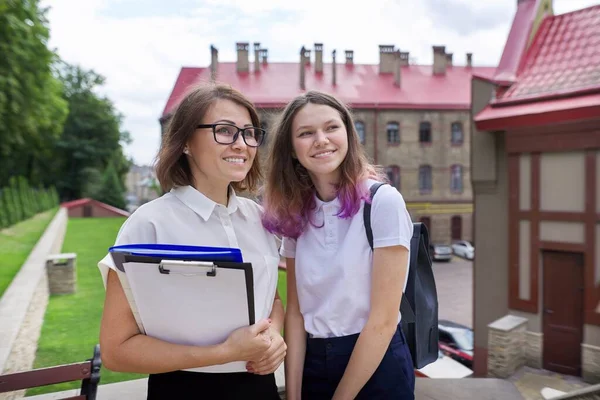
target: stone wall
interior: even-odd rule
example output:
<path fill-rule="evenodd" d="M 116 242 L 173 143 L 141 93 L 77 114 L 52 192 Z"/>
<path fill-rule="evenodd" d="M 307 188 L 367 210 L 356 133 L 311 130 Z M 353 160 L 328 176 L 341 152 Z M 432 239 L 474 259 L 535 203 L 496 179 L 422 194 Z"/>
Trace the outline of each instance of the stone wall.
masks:
<path fill-rule="evenodd" d="M 532 368 L 542 369 L 543 342 L 543 334 L 534 332 L 527 331 L 525 334 L 525 353 L 526 365 Z"/>
<path fill-rule="evenodd" d="M 510 315 L 508 315 L 488 325 L 488 375 L 493 377 L 502 378 L 507 378 L 514 374 L 516 370 L 525 365 L 526 358 L 523 350 L 525 346 L 527 319 Z"/>

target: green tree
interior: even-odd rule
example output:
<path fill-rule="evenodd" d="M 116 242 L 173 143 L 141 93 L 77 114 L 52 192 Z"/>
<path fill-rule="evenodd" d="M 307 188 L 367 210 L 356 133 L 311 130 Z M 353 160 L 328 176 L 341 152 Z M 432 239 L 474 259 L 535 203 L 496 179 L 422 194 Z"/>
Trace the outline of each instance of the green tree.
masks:
<path fill-rule="evenodd" d="M 1 189 L 0 190 L 0 229 L 4 228 L 9 226 L 9 218 L 7 214 L 7 210 L 6 191 Z"/>
<path fill-rule="evenodd" d="M 123 186 L 123 178 L 129 167 L 130 163 L 124 156 L 122 145 L 130 141 L 129 134 L 121 129 L 122 121 L 122 115 L 118 113 L 110 100 L 97 94 L 105 81 L 104 77 L 91 70 L 85 70 L 77 66 L 63 64 L 59 70 L 64 92 L 64 96 L 69 105 L 69 113 L 65 122 L 63 134 L 56 142 L 55 155 L 55 181 L 61 200 L 69 200 L 81 198 L 89 191 L 89 185 L 87 181 L 90 177 L 90 170 L 104 171 L 112 160 L 118 183 Z"/>
<path fill-rule="evenodd" d="M 126 209 L 125 191 L 122 182 L 119 178 L 115 167 L 111 161 L 105 170 L 102 179 L 102 184 L 100 190 L 95 194 L 94 198 L 97 200 L 121 209 Z"/>
<path fill-rule="evenodd" d="M 46 16 L 47 10 L 40 7 L 40 0 L 0 1 L 0 157 L 2 164 L 0 171 L 0 185 L 6 186 L 11 176 L 25 176 L 30 182 L 43 180 L 47 171 L 43 165 L 52 156 L 48 154 L 49 144 L 53 143 L 62 131 L 62 126 L 67 113 L 67 103 L 62 97 L 62 83 L 54 76 L 52 68 L 58 57 L 46 46 L 49 36 L 48 22 Z"/>

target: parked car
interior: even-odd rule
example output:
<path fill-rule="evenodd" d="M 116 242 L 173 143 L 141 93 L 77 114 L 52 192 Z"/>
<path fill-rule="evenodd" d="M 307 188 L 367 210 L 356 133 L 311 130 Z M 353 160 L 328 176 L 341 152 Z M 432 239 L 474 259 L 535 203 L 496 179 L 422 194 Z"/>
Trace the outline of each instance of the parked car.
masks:
<path fill-rule="evenodd" d="M 456 379 L 472 377 L 473 371 L 450 357 L 444 355 L 442 351 L 439 351 L 437 360 L 420 369 L 415 370 L 415 376 L 419 377 L 423 377 L 443 379 Z"/>
<path fill-rule="evenodd" d="M 444 354 L 465 366 L 472 369 L 473 367 L 473 333 L 472 329 L 460 324 L 444 320 L 438 320 L 439 340 L 439 348 Z"/>
<path fill-rule="evenodd" d="M 474 252 L 475 250 L 472 244 L 468 241 L 464 240 L 460 240 L 453 243 L 452 245 L 452 249 L 455 255 L 466 258 L 466 259 L 471 260 L 474 258 Z"/>
<path fill-rule="evenodd" d="M 452 249 L 450 245 L 437 243 L 431 243 L 430 246 L 430 256 L 433 261 L 450 261 L 452 258 Z"/>

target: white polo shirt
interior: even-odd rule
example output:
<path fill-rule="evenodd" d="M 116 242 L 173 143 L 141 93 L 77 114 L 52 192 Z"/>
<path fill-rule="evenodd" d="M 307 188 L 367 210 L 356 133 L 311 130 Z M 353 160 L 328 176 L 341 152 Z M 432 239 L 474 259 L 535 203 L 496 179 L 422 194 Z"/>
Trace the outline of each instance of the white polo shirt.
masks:
<path fill-rule="evenodd" d="M 231 190 L 227 207 L 214 202 L 192 187 L 186 186 L 173 189 L 161 197 L 141 206 L 125 221 L 118 234 L 115 245 L 140 243 L 149 244 L 166 244 L 231 247 L 240 248 L 244 261 L 252 263 L 254 280 L 255 314 L 257 321 L 270 315 L 277 286 L 279 256 L 275 236 L 264 229 L 261 223 L 262 207 L 250 199 L 239 197 Z M 107 254 L 98 264 L 105 286 L 109 268 L 116 270 L 111 255 Z M 219 366 L 194 369 L 198 371 L 222 372 L 231 372 L 230 368 L 219 371 Z"/>
<path fill-rule="evenodd" d="M 367 239 L 363 218 L 364 203 L 353 217 L 345 219 L 336 216 L 340 209 L 340 202 L 337 198 L 329 202 L 323 202 L 316 197 L 316 208 L 312 214 L 314 225 L 310 224 L 297 240 L 284 237 L 281 253 L 284 257 L 295 258 L 296 283 L 300 310 L 304 318 L 305 329 L 311 337 L 320 338 L 338 337 L 360 333 L 367 322 L 370 310 L 370 303 L 373 254 Z M 377 192 L 371 208 L 371 223 L 375 248 L 402 245 L 410 251 L 410 242 L 413 230 L 413 225 L 402 196 L 395 188 L 389 185 L 383 185 Z M 369 188 L 375 181 L 369 180 L 362 183 Z M 408 276 L 408 263 L 404 280 L 405 289 Z M 398 321 L 401 317 L 399 312 Z"/>

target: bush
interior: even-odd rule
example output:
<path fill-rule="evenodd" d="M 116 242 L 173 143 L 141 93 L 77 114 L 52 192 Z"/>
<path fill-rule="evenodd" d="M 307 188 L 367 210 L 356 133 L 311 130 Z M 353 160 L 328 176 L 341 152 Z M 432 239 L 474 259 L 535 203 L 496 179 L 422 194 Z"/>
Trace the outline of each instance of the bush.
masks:
<path fill-rule="evenodd" d="M 6 228 L 31 217 L 40 212 L 46 211 L 59 205 L 59 201 L 58 194 L 55 187 L 45 188 L 41 187 L 36 189 L 30 186 L 27 180 L 23 177 L 11 177 L 8 187 L 0 188 L 0 228 Z"/>

